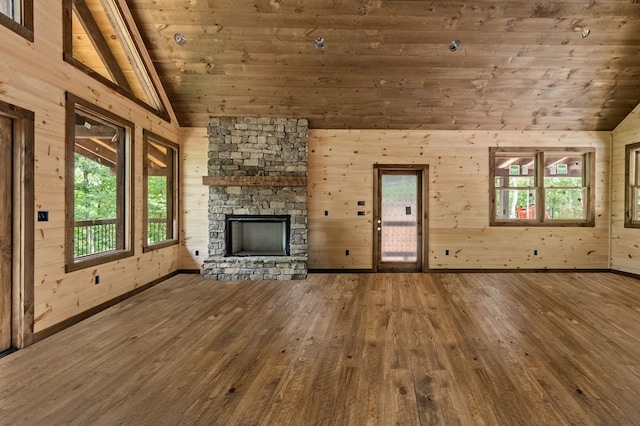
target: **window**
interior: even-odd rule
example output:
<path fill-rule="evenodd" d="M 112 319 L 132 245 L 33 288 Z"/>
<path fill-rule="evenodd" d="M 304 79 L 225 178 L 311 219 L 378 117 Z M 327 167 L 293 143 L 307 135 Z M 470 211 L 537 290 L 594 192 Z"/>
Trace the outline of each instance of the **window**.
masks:
<path fill-rule="evenodd" d="M 164 139 L 145 130 L 143 151 L 144 157 L 144 193 L 143 197 L 144 203 L 144 251 L 163 247 L 177 243 L 177 168 L 178 146 Z"/>
<path fill-rule="evenodd" d="M 132 174 L 132 164 L 131 157 L 133 141 L 133 124 L 72 95 L 67 94 L 67 144 L 66 149 L 67 177 L 66 190 L 67 222 L 66 243 L 67 271 L 75 270 L 118 259 L 132 255 L 132 204 L 133 194 L 131 178 Z"/>
<path fill-rule="evenodd" d="M 625 146 L 625 153 L 625 227 L 634 228 L 640 228 L 640 143 L 636 143 Z"/>
<path fill-rule="evenodd" d="M 148 67 L 135 40 L 135 26 L 125 16 L 121 7 L 126 6 L 123 2 L 115 0 L 63 0 L 63 59 L 72 65 L 167 121 L 170 119 Z"/>
<path fill-rule="evenodd" d="M 490 148 L 491 197 L 491 225 L 542 226 L 594 226 L 593 180 L 594 170 L 594 150 L 589 148 L 570 148 L 560 149 L 548 148 L 543 151 L 532 148 Z"/>
<path fill-rule="evenodd" d="M 33 43 L 34 40 L 33 27 L 33 0 L 0 0 L 0 24 L 19 34 Z"/>

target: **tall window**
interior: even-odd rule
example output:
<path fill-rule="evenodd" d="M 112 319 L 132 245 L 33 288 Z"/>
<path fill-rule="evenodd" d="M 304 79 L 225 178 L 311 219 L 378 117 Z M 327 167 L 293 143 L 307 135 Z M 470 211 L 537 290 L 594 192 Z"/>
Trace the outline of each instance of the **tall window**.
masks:
<path fill-rule="evenodd" d="M 558 149 L 548 148 L 543 151 L 532 148 L 519 149 L 515 148 L 490 148 L 491 197 L 491 225 L 542 226 L 560 225 L 565 226 L 594 226 L 593 180 L 594 168 L 594 150 L 587 148 L 572 148 Z"/>
<path fill-rule="evenodd" d="M 0 0 L 0 24 L 19 34 L 25 38 L 33 42 L 34 41 L 33 28 L 33 0 Z"/>
<path fill-rule="evenodd" d="M 145 251 L 177 243 L 177 160 L 178 146 L 164 139 L 145 130 L 144 135 L 144 214 L 145 227 L 144 231 Z"/>
<path fill-rule="evenodd" d="M 132 137 L 133 124 L 72 95 L 68 94 L 67 109 L 67 184 L 67 234 L 67 270 L 80 269 L 132 255 L 132 166 L 131 155 L 133 142 Z"/>
<path fill-rule="evenodd" d="M 625 146 L 625 175 L 626 179 L 625 188 L 625 227 L 640 228 L 640 143 L 636 143 Z"/>

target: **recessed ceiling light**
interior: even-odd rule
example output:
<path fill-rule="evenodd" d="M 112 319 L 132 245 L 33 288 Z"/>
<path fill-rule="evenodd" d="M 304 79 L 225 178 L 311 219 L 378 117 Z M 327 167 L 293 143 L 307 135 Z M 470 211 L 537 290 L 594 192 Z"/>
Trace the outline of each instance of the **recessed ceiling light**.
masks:
<path fill-rule="evenodd" d="M 585 28 L 584 30 L 583 28 L 582 34 L 582 38 L 585 38 L 589 36 L 590 34 L 590 30 L 589 28 Z"/>
<path fill-rule="evenodd" d="M 177 45 L 182 46 L 186 45 L 187 43 L 187 39 L 183 34 L 179 33 L 175 33 L 174 36 L 174 40 Z"/>
<path fill-rule="evenodd" d="M 461 43 L 460 40 L 454 40 L 450 42 L 449 46 L 449 50 L 452 52 L 454 52 L 458 50 L 460 46 Z"/>
<path fill-rule="evenodd" d="M 326 42 L 324 38 L 322 37 L 317 37 L 314 41 L 314 48 L 318 50 L 322 50 L 325 48 Z"/>

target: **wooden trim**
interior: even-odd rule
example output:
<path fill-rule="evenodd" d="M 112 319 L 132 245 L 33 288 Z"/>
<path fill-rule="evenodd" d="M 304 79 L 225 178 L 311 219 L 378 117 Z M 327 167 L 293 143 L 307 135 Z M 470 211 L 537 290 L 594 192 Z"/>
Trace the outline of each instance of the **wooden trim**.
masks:
<path fill-rule="evenodd" d="M 80 322 L 121 302 L 173 277 L 181 273 L 181 271 L 176 271 L 127 292 L 108 301 L 102 303 L 81 313 L 60 322 L 52 326 L 38 332 L 34 336 L 34 343 L 42 340 L 71 326 Z"/>
<path fill-rule="evenodd" d="M 33 0 L 23 0 L 21 14 L 23 23 L 19 23 L 5 15 L 0 13 L 0 25 L 2 25 L 31 42 L 34 42 L 33 5 Z"/>
<path fill-rule="evenodd" d="M 65 112 L 66 142 L 65 199 L 66 213 L 65 246 L 66 272 L 70 272 L 132 256 L 134 252 L 134 184 L 133 180 L 134 170 L 133 156 L 135 152 L 134 136 L 135 128 L 133 123 L 78 97 L 67 92 L 66 113 Z M 76 259 L 74 253 L 75 193 L 74 185 L 75 123 L 75 116 L 77 108 L 83 112 L 114 124 L 125 129 L 124 142 L 117 153 L 119 165 L 117 181 L 117 225 L 116 250 Z"/>
<path fill-rule="evenodd" d="M 179 227 L 178 200 L 179 174 L 179 145 L 143 128 L 143 193 L 142 197 L 143 203 L 143 244 L 142 251 L 146 252 L 159 249 L 178 244 L 179 243 L 178 232 Z M 154 244 L 148 244 L 148 153 L 148 146 L 151 141 L 167 148 L 167 228 L 168 232 L 167 239 L 161 242 Z"/>
<path fill-rule="evenodd" d="M 604 268 L 586 269 L 582 268 L 570 269 L 568 268 L 564 269 L 526 268 L 521 268 L 515 269 L 511 268 L 505 269 L 497 269 L 493 268 L 489 269 L 482 269 L 472 268 L 468 269 L 456 268 L 449 269 L 445 268 L 436 268 L 429 271 L 431 273 L 507 273 L 592 273 L 590 272 L 597 273 L 616 272 L 610 269 Z"/>
<path fill-rule="evenodd" d="M 607 271 L 613 273 L 620 275 L 626 276 L 632 278 L 634 278 L 640 280 L 640 274 L 633 273 L 619 270 L 611 269 Z"/>
<path fill-rule="evenodd" d="M 12 201 L 13 208 L 12 212 L 13 234 L 12 241 L 12 298 L 11 345 L 16 348 L 23 348 L 33 343 L 34 315 L 34 201 L 35 197 L 34 184 L 34 125 L 35 116 L 33 112 L 0 101 L 0 114 L 13 119 L 12 164 L 13 172 L 12 183 L 14 190 Z"/>
<path fill-rule="evenodd" d="M 123 8 L 128 8 L 128 6 L 117 0 L 108 0 L 102 2 L 103 8 L 109 19 L 132 66 L 133 70 L 145 93 L 149 102 L 155 102 L 154 108 L 161 112 L 167 112 L 168 118 L 168 111 L 164 103 L 147 64 L 142 54 L 140 49 L 133 36 L 134 32 L 132 28 L 136 24 L 128 19 L 126 14 L 123 12 Z"/>
<path fill-rule="evenodd" d="M 203 185 L 212 186 L 264 186 L 297 187 L 307 186 L 307 178 L 299 176 L 203 176 Z"/>
<path fill-rule="evenodd" d="M 12 209 L 8 208 L 0 217 L 0 251 L 2 255 L 0 259 L 0 352 L 11 348 L 12 325 L 12 293 L 13 289 L 12 280 L 12 271 L 13 215 Z M 0 205 L 7 207 L 12 205 L 12 175 L 13 151 L 12 147 L 13 137 L 13 119 L 0 115 Z"/>

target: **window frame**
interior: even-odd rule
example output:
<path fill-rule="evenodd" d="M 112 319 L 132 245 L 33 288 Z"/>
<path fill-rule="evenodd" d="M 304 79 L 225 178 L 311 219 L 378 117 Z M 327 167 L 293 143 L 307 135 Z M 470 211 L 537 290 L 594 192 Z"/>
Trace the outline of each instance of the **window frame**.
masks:
<path fill-rule="evenodd" d="M 21 18 L 19 22 L 0 12 L 0 24 L 31 42 L 34 42 L 34 32 L 33 9 L 33 0 L 18 0 L 21 4 Z"/>
<path fill-rule="evenodd" d="M 65 236 L 65 265 L 66 273 L 102 264 L 129 257 L 134 255 L 134 163 L 133 159 L 135 127 L 133 123 L 70 93 L 66 93 L 66 134 L 65 149 L 66 153 L 65 188 L 66 223 Z M 116 222 L 116 249 L 76 258 L 74 253 L 75 241 L 74 233 L 75 221 L 75 115 L 78 110 L 84 113 L 108 122 L 125 129 L 124 144 L 122 152 L 118 154 L 118 161 L 123 162 L 122 167 L 118 171 L 122 176 L 118 187 L 120 203 L 117 207 L 118 211 Z"/>
<path fill-rule="evenodd" d="M 490 197 L 489 208 L 490 226 L 541 227 L 595 227 L 595 149 L 588 147 L 547 147 L 543 148 L 523 147 L 489 147 L 489 175 Z M 583 156 L 583 176 L 585 192 L 584 201 L 584 207 L 585 215 L 583 219 L 551 219 L 545 217 L 545 192 L 544 179 L 545 175 L 544 158 L 545 154 L 550 155 L 556 155 L 564 153 Z M 496 156 L 509 155 L 528 155 L 535 158 L 534 183 L 534 189 L 536 196 L 536 217 L 529 219 L 500 219 L 496 217 L 496 184 L 495 162 Z"/>
<path fill-rule="evenodd" d="M 631 163 L 632 159 L 634 160 L 633 164 L 637 173 L 638 168 L 640 165 L 635 162 L 637 155 L 631 155 L 633 154 L 640 154 L 640 142 L 625 145 L 625 207 L 624 228 L 640 228 L 640 219 L 638 220 L 633 219 L 634 205 L 636 205 L 639 200 L 633 197 L 633 190 L 636 185 L 631 185 L 632 172 L 631 174 L 633 168 Z M 636 187 L 640 188 L 640 184 Z"/>
<path fill-rule="evenodd" d="M 144 128 L 143 133 L 143 240 L 143 252 L 151 251 L 178 244 L 179 240 L 178 192 L 178 188 L 179 182 L 178 178 L 179 164 L 179 146 L 169 140 L 149 131 Z M 167 218 L 167 224 L 168 238 L 160 242 L 149 244 L 148 239 L 148 175 L 148 147 L 151 142 L 161 145 L 173 151 L 170 175 L 168 179 L 170 190 L 167 191 L 167 214 L 172 216 Z"/>

